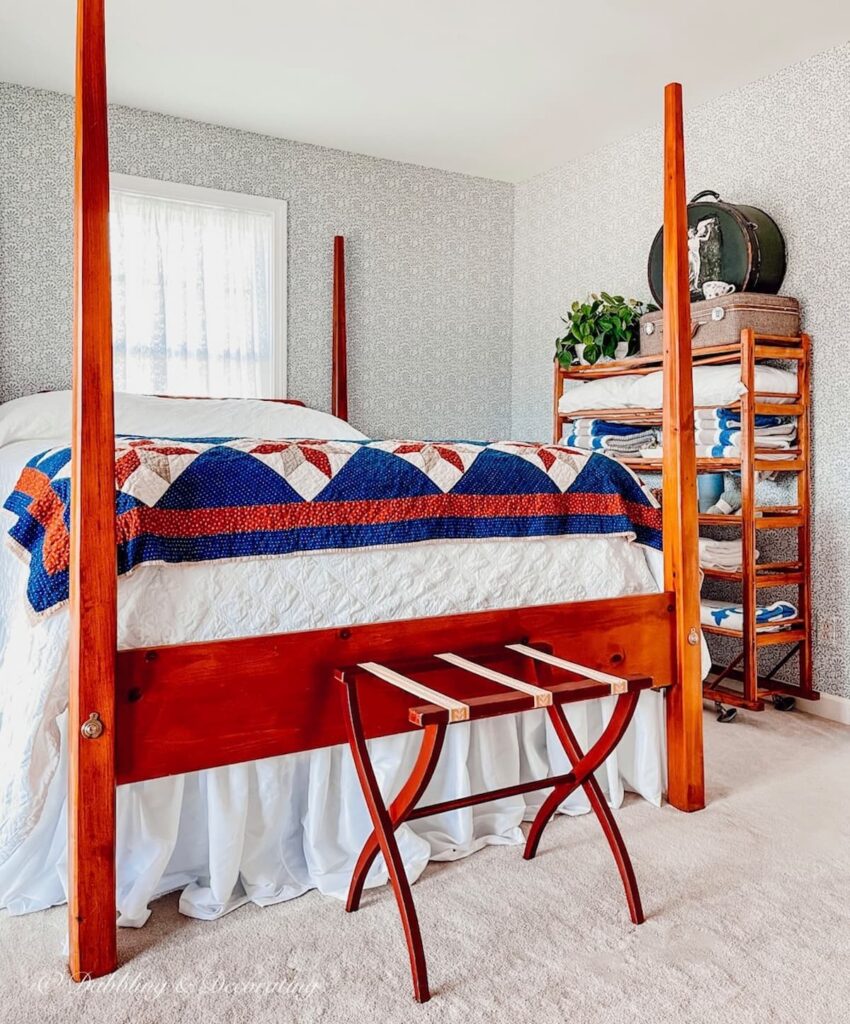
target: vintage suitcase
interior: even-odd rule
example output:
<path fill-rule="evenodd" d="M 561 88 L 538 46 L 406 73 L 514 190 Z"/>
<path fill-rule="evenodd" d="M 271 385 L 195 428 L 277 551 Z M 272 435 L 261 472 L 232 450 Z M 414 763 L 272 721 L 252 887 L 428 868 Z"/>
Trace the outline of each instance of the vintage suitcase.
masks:
<path fill-rule="evenodd" d="M 739 341 L 741 329 L 751 328 L 762 334 L 796 336 L 800 330 L 800 309 L 798 300 L 788 297 L 745 292 L 736 292 L 719 298 L 691 303 L 693 349 Z M 663 350 L 663 310 L 643 315 L 640 321 L 640 355 L 655 355 Z"/>

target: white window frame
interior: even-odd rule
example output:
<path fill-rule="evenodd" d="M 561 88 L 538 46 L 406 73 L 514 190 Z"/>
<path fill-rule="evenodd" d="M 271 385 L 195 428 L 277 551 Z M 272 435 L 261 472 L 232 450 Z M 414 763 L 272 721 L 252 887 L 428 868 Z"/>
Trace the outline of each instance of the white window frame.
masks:
<path fill-rule="evenodd" d="M 129 194 L 134 194 L 198 205 L 272 214 L 273 222 L 272 284 L 271 295 L 272 307 L 270 321 L 273 327 L 272 350 L 272 378 L 274 393 L 261 397 L 272 398 L 288 398 L 287 380 L 287 201 L 259 196 L 113 172 L 110 176 L 110 189 Z"/>

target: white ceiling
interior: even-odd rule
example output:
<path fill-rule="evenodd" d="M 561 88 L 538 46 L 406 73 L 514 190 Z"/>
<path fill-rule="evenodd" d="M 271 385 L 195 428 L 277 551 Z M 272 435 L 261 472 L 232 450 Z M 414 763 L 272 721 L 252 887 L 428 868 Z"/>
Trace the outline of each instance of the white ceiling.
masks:
<path fill-rule="evenodd" d="M 513 181 L 524 179 L 660 119 L 662 85 L 673 78 L 684 82 L 686 106 L 692 106 L 850 38 L 850 4 L 833 0 L 755 2 L 751 0 L 583 0 L 208 0 L 107 0 L 109 91 L 113 102 L 397 160 Z M 0 0 L 0 80 L 70 92 L 73 86 L 74 0 Z"/>

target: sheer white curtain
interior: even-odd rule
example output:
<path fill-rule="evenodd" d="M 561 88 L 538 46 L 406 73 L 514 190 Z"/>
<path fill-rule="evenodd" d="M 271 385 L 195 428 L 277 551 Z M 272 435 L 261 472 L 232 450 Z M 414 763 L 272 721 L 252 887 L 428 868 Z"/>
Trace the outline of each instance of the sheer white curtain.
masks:
<path fill-rule="evenodd" d="M 111 234 L 115 386 L 119 390 L 141 393 L 230 397 L 272 397 L 275 389 L 272 267 L 275 219 L 269 213 L 183 201 L 113 188 L 111 195 Z"/>

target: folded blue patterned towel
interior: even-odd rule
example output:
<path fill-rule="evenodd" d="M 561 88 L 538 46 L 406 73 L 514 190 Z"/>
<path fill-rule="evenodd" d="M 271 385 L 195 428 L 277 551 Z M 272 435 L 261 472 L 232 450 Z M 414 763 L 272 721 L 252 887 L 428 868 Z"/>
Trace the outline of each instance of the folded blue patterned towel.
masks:
<path fill-rule="evenodd" d="M 712 625 L 739 631 L 743 629 L 744 613 L 743 606 L 720 601 L 701 599 L 701 622 L 705 625 Z M 756 607 L 756 623 L 760 625 L 776 623 L 779 630 L 783 621 L 795 619 L 798 614 L 798 609 L 788 601 L 778 601 L 769 605 Z"/>
<path fill-rule="evenodd" d="M 573 420 L 572 434 L 577 435 L 587 434 L 593 436 L 616 436 L 627 437 L 646 432 L 645 427 L 593 418 L 580 418 Z"/>

